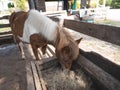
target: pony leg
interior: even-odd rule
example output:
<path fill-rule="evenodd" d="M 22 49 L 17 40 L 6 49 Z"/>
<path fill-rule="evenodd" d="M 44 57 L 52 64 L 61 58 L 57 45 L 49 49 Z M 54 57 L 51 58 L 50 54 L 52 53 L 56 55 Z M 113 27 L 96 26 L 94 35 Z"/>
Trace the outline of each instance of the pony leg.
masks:
<path fill-rule="evenodd" d="M 16 36 L 14 34 L 13 37 L 14 43 L 18 43 L 16 40 Z M 18 44 L 18 46 L 19 46 L 19 45 Z"/>
<path fill-rule="evenodd" d="M 42 53 L 45 54 L 46 52 L 47 44 L 45 45 L 41 48 Z"/>
<path fill-rule="evenodd" d="M 16 35 L 14 36 L 13 34 L 14 38 L 14 42 L 18 44 L 19 49 L 21 53 L 22 59 L 24 60 L 25 59 L 25 55 L 23 47 L 23 44 L 20 40 Z"/>
<path fill-rule="evenodd" d="M 36 59 L 36 60 L 40 60 L 38 54 L 38 46 L 37 42 L 38 38 L 37 38 L 36 34 L 34 34 L 30 36 L 30 42 L 34 55 Z"/>
<path fill-rule="evenodd" d="M 23 59 L 25 59 L 25 54 L 23 48 L 23 43 L 21 42 L 19 42 L 18 45 L 21 52 L 22 58 Z"/>
<path fill-rule="evenodd" d="M 36 45 L 31 43 L 32 49 L 35 56 L 36 60 L 40 60 L 38 54 L 38 49 Z"/>

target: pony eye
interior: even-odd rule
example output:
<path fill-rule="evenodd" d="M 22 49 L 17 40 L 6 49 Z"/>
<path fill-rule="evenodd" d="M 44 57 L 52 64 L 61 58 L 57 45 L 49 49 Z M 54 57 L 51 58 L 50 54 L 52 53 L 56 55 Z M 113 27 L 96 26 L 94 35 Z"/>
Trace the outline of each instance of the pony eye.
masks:
<path fill-rule="evenodd" d="M 69 46 L 66 46 L 62 48 L 62 53 L 70 53 L 71 50 Z"/>

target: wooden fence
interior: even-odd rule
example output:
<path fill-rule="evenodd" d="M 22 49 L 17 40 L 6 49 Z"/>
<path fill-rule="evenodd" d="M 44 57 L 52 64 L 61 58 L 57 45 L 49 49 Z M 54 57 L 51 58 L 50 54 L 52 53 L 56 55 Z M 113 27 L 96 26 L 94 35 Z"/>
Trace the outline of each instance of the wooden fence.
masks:
<path fill-rule="evenodd" d="M 101 83 L 109 90 L 119 90 L 120 88 L 120 71 L 119 73 L 120 69 L 120 66 L 113 63 L 109 60 L 104 57 L 100 56 L 102 55 L 97 54 L 97 52 L 86 52 L 82 50 L 80 50 L 80 56 L 78 60 L 78 64 L 81 66 L 94 77 Z M 100 25 L 89 23 L 82 22 L 73 20 L 69 20 L 65 19 L 64 22 L 64 27 L 67 27 L 68 28 L 84 34 L 100 39 L 104 41 L 105 41 L 119 45 L 120 45 L 120 27 L 109 26 L 105 25 Z"/>
<path fill-rule="evenodd" d="M 10 38 L 14 38 L 13 37 L 11 33 L 11 30 L 5 32 L 4 31 L 2 32 L 0 32 L 0 46 L 2 44 L 9 43 L 13 42 L 13 39 Z M 10 26 L 9 22 L 8 24 L 0 24 L 0 29 L 3 28 L 11 27 Z M 4 20 L 4 19 L 8 20 L 9 19 L 9 15 L 5 15 L 7 16 L 0 17 L 0 20 Z"/>
<path fill-rule="evenodd" d="M 103 85 L 109 90 L 120 90 L 120 66 L 113 63 L 104 57 L 103 57 L 95 52 L 86 52 L 82 50 L 80 50 L 80 56 L 78 60 L 77 61 L 78 64 L 83 67 L 84 70 L 86 71 L 99 82 Z M 100 39 L 104 41 L 105 41 L 119 45 L 120 45 L 120 28 L 118 27 L 108 26 L 104 25 L 100 25 L 89 23 L 82 22 L 73 20 L 69 20 L 65 19 L 64 22 L 64 27 L 71 29 L 84 34 Z M 13 42 L 12 35 L 8 35 L 8 33 L 1 33 L 0 36 L 0 42 L 1 44 L 4 43 L 5 40 L 12 40 Z M 1 24 L 0 27 L 0 28 L 9 27 L 9 24 L 4 24 L 6 25 Z M 2 19 L 8 19 L 9 17 L 10 16 L 5 16 L 1 18 L 0 17 L 0 21 Z M 32 66 L 34 65 L 32 64 L 31 64 Z M 9 33 L 11 33 L 10 31 Z M 3 35 L 5 36 L 2 36 Z"/>

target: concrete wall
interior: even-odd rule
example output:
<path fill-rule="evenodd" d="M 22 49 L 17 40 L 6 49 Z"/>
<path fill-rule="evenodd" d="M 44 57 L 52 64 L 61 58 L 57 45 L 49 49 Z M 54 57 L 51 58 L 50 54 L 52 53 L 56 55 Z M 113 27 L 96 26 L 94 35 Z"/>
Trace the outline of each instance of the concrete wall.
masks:
<path fill-rule="evenodd" d="M 120 9 L 109 9 L 107 12 L 107 16 L 106 14 L 107 19 L 118 21 L 120 21 Z"/>

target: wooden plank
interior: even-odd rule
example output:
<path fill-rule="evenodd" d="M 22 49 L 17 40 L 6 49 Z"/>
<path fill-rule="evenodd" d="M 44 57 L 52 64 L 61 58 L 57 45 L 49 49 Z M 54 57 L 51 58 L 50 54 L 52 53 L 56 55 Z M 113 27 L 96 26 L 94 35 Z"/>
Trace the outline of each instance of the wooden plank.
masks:
<path fill-rule="evenodd" d="M 106 85 L 104 86 L 110 90 L 120 90 L 120 82 L 114 78 L 109 74 L 105 72 L 105 71 L 98 67 L 87 59 L 81 55 L 80 54 L 78 61 L 77 59 L 77 63 L 81 66 L 88 72 L 92 75 L 104 85 Z"/>
<path fill-rule="evenodd" d="M 0 17 L 0 20 L 5 19 L 9 19 L 10 15 L 5 15 L 7 16 Z"/>
<path fill-rule="evenodd" d="M 50 58 L 49 57 L 46 52 L 43 56 L 43 54 L 40 48 L 38 49 L 39 53 L 38 51 L 40 59 L 46 58 Z"/>
<path fill-rule="evenodd" d="M 33 60 L 34 59 L 34 55 L 32 50 L 30 44 L 23 43 L 23 48 L 25 55 L 25 59 L 28 60 Z"/>
<path fill-rule="evenodd" d="M 55 48 L 53 46 L 49 46 L 47 47 L 49 51 L 53 54 L 54 57 L 55 55 Z"/>
<path fill-rule="evenodd" d="M 43 60 L 37 61 L 35 61 L 39 63 L 41 71 L 42 70 L 47 69 L 51 67 L 56 65 L 58 62 L 57 58 L 54 56 L 51 57 L 42 59 Z"/>
<path fill-rule="evenodd" d="M 50 17 L 53 16 L 67 16 L 67 14 L 66 10 L 61 10 L 63 11 L 51 11 L 43 12 L 43 14 L 45 14 Z"/>
<path fill-rule="evenodd" d="M 120 45 L 120 27 L 109 26 L 105 25 L 100 25 L 91 23 L 87 23 L 73 20 L 69 20 L 65 19 L 64 22 L 64 26 L 70 29 L 72 29 L 81 33 L 94 37 L 105 41 L 119 45 Z"/>
<path fill-rule="evenodd" d="M 120 81 L 120 65 L 117 64 L 108 59 L 97 53 L 93 51 L 89 52 L 83 51 L 85 50 L 80 49 L 80 54 L 88 59 L 96 65 L 102 69 L 106 72 L 110 74 L 118 80 Z"/>
<path fill-rule="evenodd" d="M 27 90 L 35 90 L 35 87 L 33 79 L 33 74 L 32 74 L 30 62 L 26 62 L 26 70 L 27 82 Z"/>
<path fill-rule="evenodd" d="M 53 55 L 49 50 L 47 47 L 46 52 L 49 57 L 52 57 Z"/>
<path fill-rule="evenodd" d="M 45 4 L 45 0 L 34 0 L 35 9 L 39 10 L 38 11 L 42 10 L 42 12 L 45 12 L 46 10 Z"/>
<path fill-rule="evenodd" d="M 38 55 L 41 60 L 42 58 L 42 53 L 39 51 L 41 51 L 39 47 L 38 49 Z"/>
<path fill-rule="evenodd" d="M 5 34 L 9 35 L 7 34 L 12 34 L 12 31 L 7 31 L 3 32 L 0 32 L 0 36 L 3 35 L 7 35 Z"/>
<path fill-rule="evenodd" d="M 38 75 L 35 64 L 34 62 L 31 62 L 31 64 L 33 75 L 35 84 L 36 90 L 42 90 L 41 84 L 39 79 Z"/>
<path fill-rule="evenodd" d="M 28 0 L 30 10 L 31 9 L 35 9 L 34 0 Z"/>
<path fill-rule="evenodd" d="M 0 28 L 3 28 L 10 27 L 10 24 L 0 24 Z"/>
<path fill-rule="evenodd" d="M 6 36 L 0 35 L 0 46 L 2 44 L 13 43 L 14 42 L 13 37 L 12 35 L 8 35 Z"/>
<path fill-rule="evenodd" d="M 47 90 L 47 88 L 46 88 L 44 80 L 43 80 L 41 71 L 38 63 L 36 63 L 36 66 L 38 73 L 39 78 L 41 83 L 42 89 L 43 90 Z"/>
<path fill-rule="evenodd" d="M 14 36 L 11 34 L 0 34 L 0 38 L 10 37 Z"/>
<path fill-rule="evenodd" d="M 57 60 L 56 56 L 51 56 L 53 57 L 45 58 L 40 59 L 42 60 L 36 61 L 37 62 L 41 65 L 46 63 L 50 61 L 54 61 L 56 58 Z"/>

